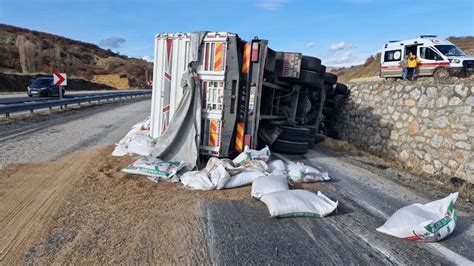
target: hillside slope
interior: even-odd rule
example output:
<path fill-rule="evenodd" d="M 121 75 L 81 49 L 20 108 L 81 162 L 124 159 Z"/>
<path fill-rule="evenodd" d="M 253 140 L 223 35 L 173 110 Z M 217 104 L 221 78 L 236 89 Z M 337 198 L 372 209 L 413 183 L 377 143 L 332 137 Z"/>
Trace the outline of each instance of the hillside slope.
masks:
<path fill-rule="evenodd" d="M 146 83 L 146 73 L 151 75 L 152 71 L 152 64 L 140 59 L 132 58 L 115 53 L 109 50 L 105 50 L 94 44 L 86 43 L 47 33 L 35 31 L 8 25 L 0 24 L 0 73 L 11 74 L 20 74 L 51 73 L 54 71 L 66 72 L 71 77 L 83 78 L 90 81 L 94 75 L 111 74 L 125 75 L 130 79 L 133 86 L 138 86 Z"/>
<path fill-rule="evenodd" d="M 369 57 L 363 65 L 359 65 L 348 67 L 339 68 L 335 68 L 331 69 L 331 72 L 338 75 L 338 80 L 342 82 L 347 82 L 353 79 L 358 78 L 363 78 L 377 76 L 379 75 L 380 53 L 378 53 L 374 56 Z M 448 40 L 457 46 L 467 54 L 474 55 L 474 36 L 467 36 L 465 37 L 449 37 Z"/>

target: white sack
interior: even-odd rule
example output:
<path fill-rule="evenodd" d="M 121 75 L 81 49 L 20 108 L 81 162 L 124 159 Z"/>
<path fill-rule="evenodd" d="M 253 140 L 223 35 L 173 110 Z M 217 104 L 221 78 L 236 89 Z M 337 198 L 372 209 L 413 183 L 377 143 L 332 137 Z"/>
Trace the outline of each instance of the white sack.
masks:
<path fill-rule="evenodd" d="M 328 215 L 334 211 L 337 207 L 338 203 L 333 201 L 320 192 L 316 194 L 305 190 L 300 190 L 298 189 L 272 193 L 263 196 L 260 200 L 265 203 L 271 216 L 279 218 L 288 217 L 298 217 L 302 216 L 315 217 L 323 217 Z"/>
<path fill-rule="evenodd" d="M 143 135 L 147 136 L 149 135 L 150 123 L 150 119 L 148 116 L 146 119 L 134 125 L 128 133 L 116 144 L 116 148 L 114 150 L 112 154 L 112 156 L 123 156 L 129 153 L 127 149 L 129 144 L 136 136 Z"/>
<path fill-rule="evenodd" d="M 266 176 L 265 172 L 259 169 L 254 169 L 250 168 L 252 169 L 246 169 L 244 170 L 240 173 L 236 175 L 230 177 L 229 181 L 225 184 L 224 188 L 231 188 L 238 187 L 250 184 L 256 179 L 259 177 Z"/>
<path fill-rule="evenodd" d="M 215 187 L 217 190 L 223 189 L 230 179 L 230 175 L 226 170 L 222 163 L 217 165 L 217 166 L 212 169 L 209 173 L 210 173 L 210 178 L 212 183 Z"/>
<path fill-rule="evenodd" d="M 282 171 L 286 171 L 287 169 L 286 163 L 279 159 L 275 160 L 273 160 L 267 163 L 268 167 L 268 171 L 272 172 Z"/>
<path fill-rule="evenodd" d="M 215 185 L 210 181 L 208 173 L 204 171 L 189 171 L 180 176 L 180 181 L 182 182 L 185 187 L 198 190 L 211 190 L 215 189 Z"/>
<path fill-rule="evenodd" d="M 153 143 L 153 138 L 147 135 L 136 135 L 130 142 L 128 145 L 128 153 L 141 155 L 144 156 L 149 156 L 152 151 L 154 147 L 152 143 Z"/>
<path fill-rule="evenodd" d="M 154 182 L 158 182 L 159 180 L 168 179 L 172 178 L 178 171 L 184 167 L 184 162 L 165 162 L 160 159 L 149 156 L 141 156 L 137 161 L 121 170 L 124 172 L 132 174 L 144 175 Z"/>
<path fill-rule="evenodd" d="M 259 199 L 263 196 L 271 193 L 289 190 L 288 183 L 288 178 L 286 174 L 282 172 L 277 172 L 279 173 L 274 173 L 267 176 L 257 178 L 253 181 L 252 185 L 251 196 L 254 198 Z"/>
<path fill-rule="evenodd" d="M 127 146 L 123 144 L 117 144 L 112 153 L 112 156 L 123 156 L 128 154 Z"/>
<path fill-rule="evenodd" d="M 256 160 L 260 160 L 265 162 L 269 160 L 270 154 L 271 156 L 270 150 L 267 146 L 261 150 L 255 150 L 251 149 L 246 145 L 243 152 L 240 154 L 235 158 L 234 158 L 233 162 L 235 166 L 239 166 L 244 164 L 249 161 Z"/>
<path fill-rule="evenodd" d="M 457 192 L 451 194 L 445 198 L 425 204 L 420 204 L 418 203 L 409 205 L 398 210 L 380 227 L 376 229 L 377 231 L 400 238 L 411 240 L 438 241 L 443 239 L 453 232 L 456 224 L 457 218 L 455 210 L 455 203 L 459 194 Z"/>
<path fill-rule="evenodd" d="M 295 182 L 312 182 L 325 181 L 330 180 L 329 176 L 328 176 L 327 172 L 321 172 L 314 168 L 310 166 L 305 165 L 301 163 L 290 163 L 287 165 L 288 173 L 289 175 L 291 180 Z"/>

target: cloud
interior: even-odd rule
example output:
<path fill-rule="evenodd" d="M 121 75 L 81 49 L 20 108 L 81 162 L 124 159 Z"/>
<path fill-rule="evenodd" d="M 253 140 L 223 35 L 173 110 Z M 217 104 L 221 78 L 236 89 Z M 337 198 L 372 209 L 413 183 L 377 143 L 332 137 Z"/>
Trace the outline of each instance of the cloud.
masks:
<path fill-rule="evenodd" d="M 309 48 L 313 48 L 315 45 L 315 43 L 313 42 L 309 42 L 305 45 Z"/>
<path fill-rule="evenodd" d="M 344 42 L 338 42 L 340 43 L 335 43 L 331 44 L 330 48 L 328 49 L 332 52 L 334 52 L 344 50 L 349 50 L 356 47 L 354 45 L 350 45 Z"/>
<path fill-rule="evenodd" d="M 99 41 L 98 45 L 102 47 L 116 48 L 120 48 L 126 41 L 126 40 L 120 37 L 110 37 Z"/>
<path fill-rule="evenodd" d="M 287 0 L 261 0 L 255 5 L 258 7 L 267 10 L 274 11 L 279 9 L 283 7 L 287 2 Z"/>
<path fill-rule="evenodd" d="M 154 58 L 150 56 L 143 56 L 142 59 L 148 62 L 153 62 Z"/>
<path fill-rule="evenodd" d="M 324 60 L 324 63 L 328 65 L 347 65 L 351 63 L 354 63 L 358 58 L 358 57 L 349 52 L 347 52 L 342 55 L 342 56 L 330 58 L 326 60 Z"/>

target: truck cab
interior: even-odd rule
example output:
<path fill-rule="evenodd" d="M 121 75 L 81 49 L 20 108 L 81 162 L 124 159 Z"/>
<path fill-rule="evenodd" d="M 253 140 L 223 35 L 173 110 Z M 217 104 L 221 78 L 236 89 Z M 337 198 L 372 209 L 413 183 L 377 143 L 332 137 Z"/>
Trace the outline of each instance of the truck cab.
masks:
<path fill-rule="evenodd" d="M 418 65 L 416 75 L 421 76 L 433 76 L 440 79 L 461 73 L 468 73 L 474 71 L 474 58 L 466 55 L 457 47 L 449 41 L 436 38 L 436 35 L 421 35 L 420 38 L 401 41 L 391 41 L 383 46 L 381 54 L 380 73 L 381 78 L 395 78 L 402 77 L 402 70 L 401 62 L 410 52 L 417 56 L 420 61 Z"/>

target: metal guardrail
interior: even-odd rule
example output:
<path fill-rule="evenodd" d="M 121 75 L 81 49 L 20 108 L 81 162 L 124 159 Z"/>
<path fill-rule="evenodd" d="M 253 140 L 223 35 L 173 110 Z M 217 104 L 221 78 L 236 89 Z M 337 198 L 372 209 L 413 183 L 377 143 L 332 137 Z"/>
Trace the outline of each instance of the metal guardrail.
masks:
<path fill-rule="evenodd" d="M 87 102 L 90 103 L 95 101 L 108 100 L 110 99 L 115 100 L 115 98 L 122 99 L 120 98 L 125 98 L 142 97 L 151 96 L 151 91 L 149 92 L 138 92 L 116 93 L 88 96 L 82 96 L 69 99 L 55 100 L 49 100 L 38 102 L 27 102 L 23 103 L 13 104 L 0 105 L 0 115 L 5 115 L 8 119 L 11 113 L 30 111 L 32 114 L 34 110 L 41 109 L 49 108 L 50 110 L 54 107 L 67 107 L 67 105 L 79 104 Z"/>

